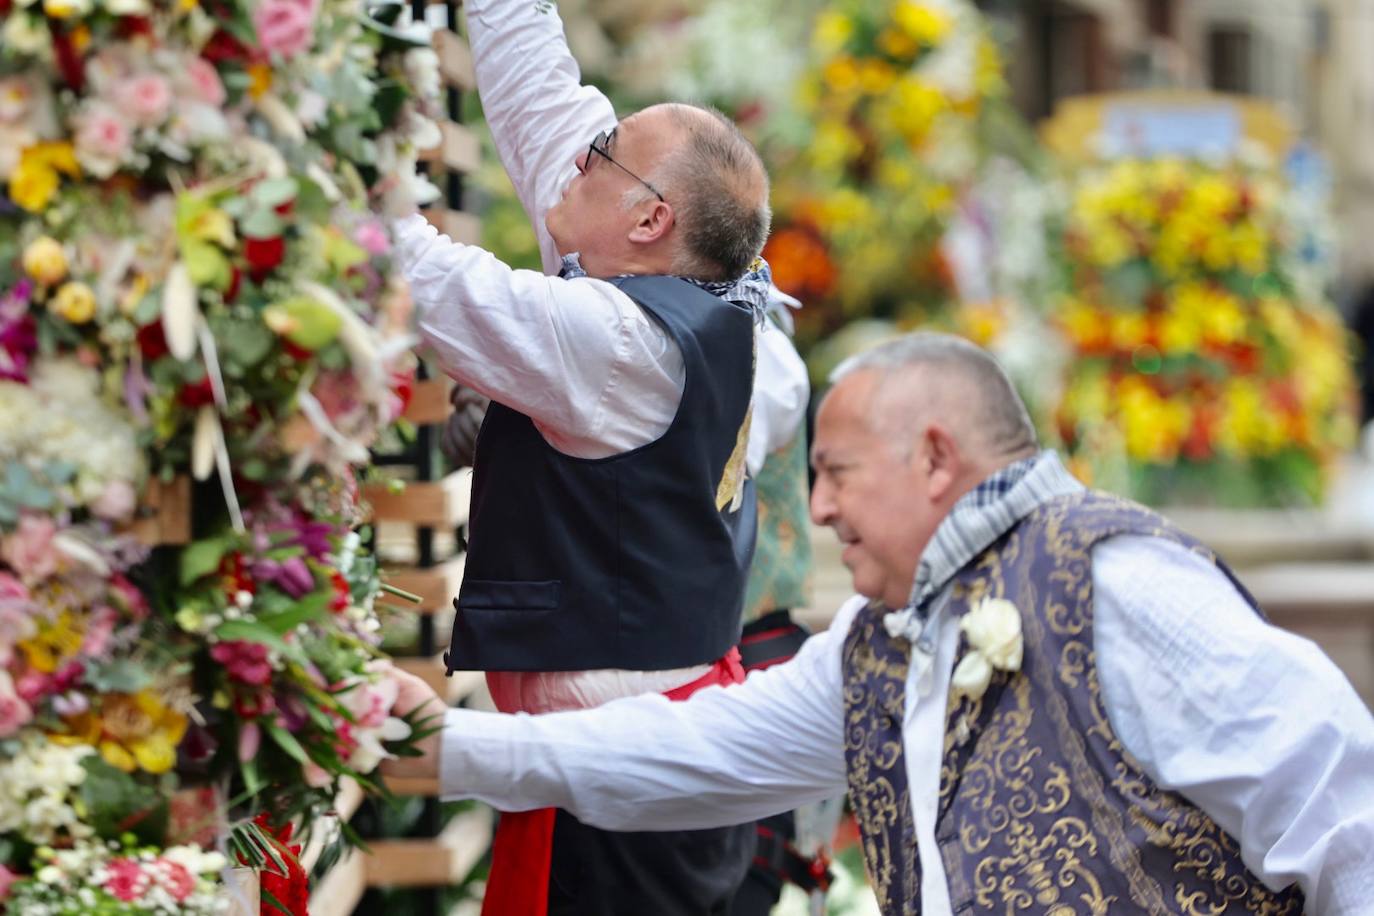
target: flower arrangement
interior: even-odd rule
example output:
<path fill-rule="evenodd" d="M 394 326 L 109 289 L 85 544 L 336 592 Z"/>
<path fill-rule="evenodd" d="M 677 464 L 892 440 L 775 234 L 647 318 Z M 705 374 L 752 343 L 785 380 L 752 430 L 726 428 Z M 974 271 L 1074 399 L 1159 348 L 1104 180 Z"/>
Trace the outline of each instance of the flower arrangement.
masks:
<path fill-rule="evenodd" d="M 1179 498 L 1234 505 L 1310 504 L 1320 499 L 1332 459 L 1354 441 L 1355 419 L 1347 335 L 1335 311 L 1295 278 L 1292 263 L 1300 241 L 1289 212 L 1288 189 L 1274 170 L 1242 162 L 1216 164 L 1173 158 L 1120 160 L 1077 177 L 1059 243 L 1068 291 L 1053 316 L 1073 350 L 1055 424 L 1082 477 L 1152 502 Z"/>
<path fill-rule="evenodd" d="M 957 298 L 940 243 L 961 193 L 977 172 L 984 145 L 982 127 L 995 102 L 1005 94 L 999 53 L 977 9 L 962 0 L 893 0 L 876 4 L 853 0 L 828 4 L 815 20 L 810 63 L 800 79 L 796 116 L 809 127 L 788 150 L 770 149 L 775 176 L 776 226 L 765 253 L 779 285 L 809 306 L 799 316 L 799 338 L 815 340 L 855 317 L 875 317 L 912 323 L 930 318 Z"/>
<path fill-rule="evenodd" d="M 0 909 L 26 913 L 219 912 L 218 872 L 240 862 L 288 875 L 290 822 L 307 825 L 330 806 L 343 777 L 377 789 L 367 776 L 385 756 L 406 752 L 425 726 L 390 715 L 395 695 L 378 652 L 376 597 L 383 587 L 364 542 L 356 477 L 372 443 L 400 418 L 413 383 L 407 297 L 391 278 L 388 219 L 438 194 L 414 169 L 419 150 L 438 142 L 438 60 L 397 4 L 364 6 L 347 0 L 0 0 Z M 181 543 L 144 543 L 141 511 L 154 491 L 190 494 L 190 537 Z M 264 883 L 264 900 L 287 913 L 290 908 Z"/>

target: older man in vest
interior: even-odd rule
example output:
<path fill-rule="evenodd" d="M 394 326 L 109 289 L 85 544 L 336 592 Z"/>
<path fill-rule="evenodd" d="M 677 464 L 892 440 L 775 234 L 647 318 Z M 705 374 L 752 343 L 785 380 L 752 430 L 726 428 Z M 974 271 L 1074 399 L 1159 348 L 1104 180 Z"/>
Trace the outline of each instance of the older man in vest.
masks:
<path fill-rule="evenodd" d="M 477 440 L 468 556 L 447 661 L 449 669 L 484 670 L 499 710 L 539 714 L 587 707 L 645 691 L 681 699 L 705 685 L 743 680 L 735 646 L 755 525 L 753 497 L 746 484 L 746 446 L 752 436 L 771 443 L 768 399 L 751 400 L 756 330 L 770 283 L 758 257 L 769 225 L 768 179 L 756 152 L 731 123 L 715 112 L 679 104 L 653 106 L 619 121 L 603 94 L 581 84 L 555 8 L 529 0 L 473 0 L 464 4 L 478 87 L 496 146 L 537 232 L 546 273 L 512 269 L 478 247 L 452 243 L 415 215 L 400 225 L 400 260 L 411 286 L 422 336 L 445 373 L 492 400 Z M 751 827 L 621 836 L 589 827 L 564 810 L 504 816 L 498 829 L 485 912 L 499 916 L 558 914 L 703 914 L 722 911 L 747 868 L 755 845 Z"/>
<path fill-rule="evenodd" d="M 1333 664 L 1313 644 L 1269 625 L 1214 554 L 1146 508 L 1081 487 L 1050 452 L 1038 452 L 1027 414 L 1000 368 L 980 349 L 954 338 L 920 333 L 883 345 L 849 363 L 820 409 L 812 455 L 817 474 L 811 512 L 840 536 L 858 596 L 790 662 L 675 705 L 654 697 L 620 701 L 590 712 L 528 719 L 453 710 L 418 768 L 439 768 L 445 792 L 517 808 L 555 802 L 602 826 L 641 829 L 703 826 L 783 809 L 849 787 L 870 876 L 886 914 L 1366 914 L 1374 893 L 1374 719 Z M 427 702 L 424 683 L 406 679 L 404 707 Z"/>

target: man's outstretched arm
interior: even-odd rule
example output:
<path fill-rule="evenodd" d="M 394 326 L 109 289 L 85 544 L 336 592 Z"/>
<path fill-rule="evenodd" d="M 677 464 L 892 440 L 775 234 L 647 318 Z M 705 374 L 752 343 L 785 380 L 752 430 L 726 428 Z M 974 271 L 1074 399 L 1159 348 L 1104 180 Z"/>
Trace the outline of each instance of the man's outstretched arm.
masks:
<path fill-rule="evenodd" d="M 736 824 L 841 793 L 845 790 L 840 652 L 843 635 L 857 606 L 844 607 L 831 630 L 812 638 L 792 661 L 752 675 L 743 685 L 705 690 L 677 704 L 659 696 L 636 696 L 593 709 L 533 716 L 448 710 L 441 739 L 432 750 L 440 757 L 441 789 L 445 798 L 477 798 L 502 810 L 525 810 L 550 806 L 563 807 L 584 822 L 603 829 L 630 830 L 695 829 Z M 389 771 L 403 774 L 404 761 L 388 762 Z"/>
<path fill-rule="evenodd" d="M 609 100 L 593 87 L 582 86 L 579 67 L 568 49 L 562 21 L 554 4 L 538 4 L 533 0 L 468 0 L 465 7 L 479 94 L 499 155 L 538 234 L 545 272 L 557 273 L 560 259 L 544 226 L 544 215 L 558 200 L 563 188 L 575 171 L 574 160 L 599 131 L 613 128 L 617 119 Z"/>

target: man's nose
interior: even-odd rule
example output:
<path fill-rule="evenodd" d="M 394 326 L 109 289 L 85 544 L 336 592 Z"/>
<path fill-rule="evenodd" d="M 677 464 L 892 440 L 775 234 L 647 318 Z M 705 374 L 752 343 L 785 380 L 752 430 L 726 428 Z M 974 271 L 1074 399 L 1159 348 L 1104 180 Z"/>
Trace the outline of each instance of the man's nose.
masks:
<path fill-rule="evenodd" d="M 590 150 L 583 150 L 579 155 L 575 157 L 575 165 L 579 173 L 585 174 L 587 168 L 589 156 L 591 155 Z"/>
<path fill-rule="evenodd" d="M 818 476 L 812 490 L 810 502 L 810 513 L 812 521 L 819 525 L 828 525 L 835 516 L 835 508 L 829 485 L 825 481 L 823 477 Z"/>

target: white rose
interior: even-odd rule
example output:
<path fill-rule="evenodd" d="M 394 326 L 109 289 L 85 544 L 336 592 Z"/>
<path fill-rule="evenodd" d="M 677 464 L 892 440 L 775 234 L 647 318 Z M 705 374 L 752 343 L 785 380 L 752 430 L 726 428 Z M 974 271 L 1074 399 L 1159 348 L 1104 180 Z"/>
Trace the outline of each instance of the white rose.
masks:
<path fill-rule="evenodd" d="M 953 672 L 950 688 L 954 696 L 965 695 L 975 698 L 980 697 L 988 688 L 993 672 L 992 666 L 984 655 L 976 650 L 966 653 Z"/>
<path fill-rule="evenodd" d="M 0 44 L 20 54 L 49 56 L 51 52 L 51 34 L 42 24 L 42 20 L 24 15 L 13 15 L 8 18 L 3 33 L 3 40 Z"/>
<path fill-rule="evenodd" d="M 1013 603 L 1004 599 L 985 598 L 961 620 L 961 626 L 968 639 L 970 646 L 980 652 L 993 667 L 1002 670 L 1019 670 L 1022 660 L 1021 620 L 1019 611 Z"/>

